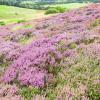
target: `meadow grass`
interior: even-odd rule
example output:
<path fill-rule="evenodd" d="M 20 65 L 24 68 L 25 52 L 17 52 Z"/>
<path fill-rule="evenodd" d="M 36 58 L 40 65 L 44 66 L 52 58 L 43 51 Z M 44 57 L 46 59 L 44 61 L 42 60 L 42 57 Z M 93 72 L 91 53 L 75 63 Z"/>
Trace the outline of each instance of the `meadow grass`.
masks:
<path fill-rule="evenodd" d="M 57 4 L 45 5 L 45 7 L 49 7 L 47 6 L 52 7 L 57 7 L 58 6 L 63 7 L 67 9 L 73 9 L 83 7 L 88 5 L 90 3 L 68 3 L 66 4 Z"/>
<path fill-rule="evenodd" d="M 45 15 L 44 14 L 44 10 L 37 10 L 31 9 L 21 8 L 9 6 L 0 5 L 0 21 L 4 21 L 6 23 L 18 22 L 20 20 L 27 20 L 39 18 L 47 16 Z"/>

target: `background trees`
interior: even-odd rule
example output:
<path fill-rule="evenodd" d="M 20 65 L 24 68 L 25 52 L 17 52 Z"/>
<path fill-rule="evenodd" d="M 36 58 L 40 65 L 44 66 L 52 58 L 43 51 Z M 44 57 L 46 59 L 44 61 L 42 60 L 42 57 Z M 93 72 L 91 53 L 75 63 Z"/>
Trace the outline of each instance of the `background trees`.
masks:
<path fill-rule="evenodd" d="M 39 8 L 37 7 L 41 8 L 41 5 L 48 4 L 48 3 L 50 4 L 54 3 L 52 4 L 63 3 L 71 3 L 82 2 L 80 3 L 85 2 L 96 2 L 94 3 L 99 2 L 100 2 L 100 0 L 0 0 L 0 4 L 3 5 L 7 5 L 18 6 L 28 8 Z"/>

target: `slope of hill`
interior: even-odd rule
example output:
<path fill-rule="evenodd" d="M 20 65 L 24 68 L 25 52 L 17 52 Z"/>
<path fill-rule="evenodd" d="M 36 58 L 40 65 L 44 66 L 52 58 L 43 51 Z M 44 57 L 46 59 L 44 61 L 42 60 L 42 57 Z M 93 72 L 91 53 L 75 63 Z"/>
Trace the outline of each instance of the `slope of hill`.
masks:
<path fill-rule="evenodd" d="M 0 98 L 5 100 L 6 99 L 23 100 L 23 98 L 27 100 L 75 100 L 73 99 L 80 100 L 100 100 L 100 90 L 99 92 L 100 86 L 100 4 L 93 4 L 79 9 L 73 10 L 65 13 L 53 16 L 49 18 L 39 20 L 38 19 L 34 26 L 34 19 L 32 23 L 32 21 L 23 23 L 4 26 L 0 28 L 0 70 L 1 74 L 0 87 Z M 22 42 L 30 39 L 31 37 L 32 41 L 28 43 L 23 45 Z M 18 29 L 13 28 L 13 26 L 16 27 L 20 25 L 24 28 Z"/>
<path fill-rule="evenodd" d="M 27 20 L 39 18 L 47 16 L 45 14 L 44 16 L 44 11 L 43 10 L 39 11 L 41 10 L 35 10 L 23 8 L 21 8 L 9 6 L 0 5 L 0 21 L 3 21 L 7 23 L 16 22 L 20 21 L 21 20 Z"/>
<path fill-rule="evenodd" d="M 41 18 L 46 17 L 51 15 L 45 15 L 44 12 L 45 14 L 45 10 L 37 10 L 33 9 L 21 8 L 17 7 L 9 6 L 0 5 L 0 22 L 4 22 L 4 24 L 9 23 L 23 22 L 28 20 Z M 81 3 L 72 3 L 70 4 L 60 4 L 57 6 L 66 7 L 64 8 L 71 10 L 69 9 L 79 8 L 87 5 L 89 5 L 85 3 L 79 4 Z M 58 5 L 50 5 L 50 7 L 54 7 Z M 48 5 L 45 5 L 44 8 L 48 7 Z"/>

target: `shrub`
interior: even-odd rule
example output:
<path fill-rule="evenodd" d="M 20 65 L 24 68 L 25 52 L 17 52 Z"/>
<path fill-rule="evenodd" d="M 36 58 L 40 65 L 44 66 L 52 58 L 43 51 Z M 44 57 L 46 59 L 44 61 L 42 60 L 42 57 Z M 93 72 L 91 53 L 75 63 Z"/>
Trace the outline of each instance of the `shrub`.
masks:
<path fill-rule="evenodd" d="M 31 100 L 34 94 L 38 94 L 39 92 L 39 90 L 35 88 L 31 88 L 23 87 L 20 92 L 22 96 L 22 98 L 23 96 L 25 100 Z"/>
<path fill-rule="evenodd" d="M 55 8 L 48 8 L 50 9 L 46 10 L 45 14 L 49 14 L 60 13 L 58 12 L 60 11 Z"/>
<path fill-rule="evenodd" d="M 100 87 L 100 84 L 96 84 L 96 85 L 89 86 L 87 94 L 90 100 L 100 100 L 100 89 L 99 91 Z"/>
<path fill-rule="evenodd" d="M 94 42 L 95 39 L 87 39 L 83 41 L 86 45 L 87 45 Z"/>
<path fill-rule="evenodd" d="M 97 20 L 93 20 L 90 24 L 89 30 L 90 29 L 100 26 L 100 19 L 95 19 Z"/>
<path fill-rule="evenodd" d="M 58 7 L 54 7 L 58 10 L 59 10 L 60 14 L 61 13 L 65 12 L 66 9 L 62 7 L 56 6 Z"/>
<path fill-rule="evenodd" d="M 0 21 L 0 25 L 2 26 L 6 24 L 5 23 L 4 21 Z"/>
<path fill-rule="evenodd" d="M 4 55 L 0 55 L 0 66 L 5 67 L 9 65 L 9 62 L 5 59 Z"/>
<path fill-rule="evenodd" d="M 68 45 L 69 49 L 73 49 L 77 47 L 77 44 L 76 43 L 72 43 Z"/>
<path fill-rule="evenodd" d="M 56 36 L 50 39 L 46 39 L 46 38 L 44 39 L 35 41 L 29 45 L 26 49 L 24 47 L 23 50 L 25 51 L 23 55 L 24 56 L 19 57 L 16 61 L 18 62 L 12 63 L 14 64 L 10 67 L 8 69 L 5 73 L 4 78 L 3 76 L 3 81 L 8 83 L 14 80 L 14 79 L 18 81 L 22 85 L 30 86 L 28 85 L 30 85 L 34 87 L 43 87 L 45 85 L 47 77 L 48 77 L 48 76 L 47 72 L 48 74 L 49 67 L 53 67 L 53 68 L 57 66 L 57 63 L 59 66 L 62 56 L 62 55 L 59 50 L 56 49 L 55 44 L 59 42 L 59 41 L 67 35 L 64 34 L 60 35 L 60 37 Z M 54 72 L 51 68 L 51 71 L 49 72 Z M 9 76 L 9 80 L 8 78 Z"/>
<path fill-rule="evenodd" d="M 92 25 L 92 27 L 100 26 L 100 19 L 97 19 Z"/>
<path fill-rule="evenodd" d="M 66 8 L 65 8 L 58 6 L 56 7 L 48 7 L 48 8 L 45 14 L 49 14 L 58 13 L 62 13 L 66 11 Z"/>
<path fill-rule="evenodd" d="M 27 22 L 23 19 L 22 20 L 18 20 L 17 23 Z"/>

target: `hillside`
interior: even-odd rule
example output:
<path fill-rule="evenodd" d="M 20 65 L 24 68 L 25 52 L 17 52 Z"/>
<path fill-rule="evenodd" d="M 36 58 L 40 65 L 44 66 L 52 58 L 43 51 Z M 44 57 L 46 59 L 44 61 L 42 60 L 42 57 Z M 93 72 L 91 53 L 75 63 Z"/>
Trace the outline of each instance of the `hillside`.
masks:
<path fill-rule="evenodd" d="M 82 3 L 89 3 L 87 2 L 96 3 L 100 3 L 100 0 L 1 0 L 0 3 L 1 5 L 5 5 L 14 6 L 26 8 L 37 9 L 41 10 L 42 9 L 47 9 L 43 6 L 45 6 L 49 4 L 49 6 L 52 5 L 53 6 L 57 4 L 61 4 L 59 5 L 63 4 L 74 3 L 79 3 L 79 5 Z"/>
<path fill-rule="evenodd" d="M 34 10 L 30 9 L 22 8 L 17 7 L 9 6 L 0 5 L 0 21 L 4 21 L 6 23 L 17 22 L 22 20 L 25 21 L 33 19 L 42 18 L 40 17 L 44 17 L 47 15 L 44 15 L 44 11 L 43 10 L 39 11 L 41 10 Z"/>
<path fill-rule="evenodd" d="M 52 16 L 52 13 L 51 15 L 47 15 L 45 14 L 46 10 L 40 10 L 32 9 L 22 8 L 11 6 L 0 5 L 0 26 L 3 25 L 7 24 L 16 23 L 25 22 L 30 20 L 42 18 L 50 16 Z M 69 10 L 82 7 L 87 5 L 89 4 L 84 3 L 80 4 L 82 3 L 72 3 L 68 4 L 60 4 L 57 6 L 66 8 L 66 11 Z M 50 7 L 55 7 L 58 5 L 50 5 Z M 48 6 L 49 5 L 45 5 L 44 8 L 47 8 Z"/>
<path fill-rule="evenodd" d="M 40 10 L 32 9 L 22 8 L 11 6 L 0 5 L 0 25 L 5 24 L 3 25 L 7 24 L 16 23 L 24 22 L 29 20 L 42 18 L 47 17 L 52 15 L 53 14 L 49 15 L 46 15 L 45 12 L 47 10 Z M 63 6 L 67 9 L 71 10 L 72 9 L 79 8 L 87 5 L 89 4 L 81 3 L 83 4 L 77 3 L 73 4 L 73 3 L 69 4 L 61 4 L 57 6 L 63 7 L 61 6 Z M 57 5 L 50 5 L 50 7 L 56 7 Z M 48 5 L 45 5 L 44 8 L 48 7 Z"/>
<path fill-rule="evenodd" d="M 36 20 L 32 20 L 27 22 L 12 24 L 0 27 L 0 74 L 1 78 L 0 83 L 0 96 L 1 100 L 5 99 L 12 100 L 51 100 L 99 100 L 100 98 L 100 41 L 100 4 L 93 4 L 77 9 L 71 10 L 71 11 L 56 15 L 46 18 Z"/>

